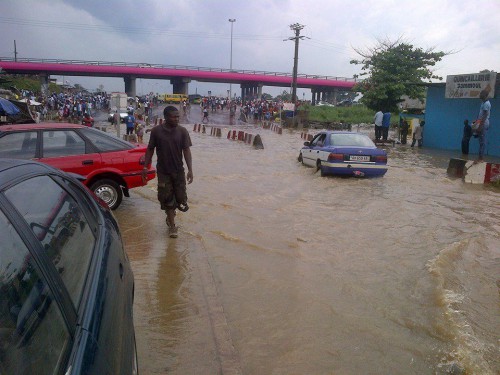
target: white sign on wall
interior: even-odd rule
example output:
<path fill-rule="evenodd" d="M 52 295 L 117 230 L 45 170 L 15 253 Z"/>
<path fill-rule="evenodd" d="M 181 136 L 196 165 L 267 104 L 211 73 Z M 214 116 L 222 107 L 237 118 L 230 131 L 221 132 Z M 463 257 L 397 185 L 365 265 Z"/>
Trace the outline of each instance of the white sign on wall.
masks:
<path fill-rule="evenodd" d="M 485 90 L 489 92 L 488 98 L 493 98 L 494 96 L 496 77 L 497 72 L 489 72 L 485 73 L 477 73 L 457 75 L 449 75 L 446 79 L 446 83 L 445 98 L 479 98 L 480 91 Z"/>

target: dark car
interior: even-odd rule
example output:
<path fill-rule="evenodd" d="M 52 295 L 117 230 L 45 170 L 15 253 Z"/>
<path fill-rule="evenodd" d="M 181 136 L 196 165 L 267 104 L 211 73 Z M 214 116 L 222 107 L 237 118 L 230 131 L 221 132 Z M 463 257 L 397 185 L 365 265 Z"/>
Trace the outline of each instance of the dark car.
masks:
<path fill-rule="evenodd" d="M 107 206 L 81 183 L 66 173 L 42 163 L 0 158 L 0 374 L 62 374 L 66 375 L 85 374 L 137 374 L 137 360 L 133 319 L 133 302 L 134 280 L 128 259 L 124 251 L 119 228 Z"/>
<path fill-rule="evenodd" d="M 75 173 L 85 177 L 84 183 L 97 195 L 107 203 L 111 209 L 116 209 L 121 203 L 124 195 L 129 197 L 129 189 L 146 185 L 142 178 L 145 159 L 146 145 L 133 144 L 96 129 L 81 125 L 65 123 L 42 123 L 32 124 L 5 125 L 0 127 L 0 157 L 6 158 L 27 159 L 39 161 L 61 169 L 67 172 Z M 147 175 L 147 180 L 155 179 L 156 173 L 155 168 L 149 168 Z"/>
<path fill-rule="evenodd" d="M 304 147 L 300 150 L 298 161 L 308 166 L 315 167 L 320 170 L 322 176 L 331 174 L 338 175 L 363 177 L 382 176 L 387 172 L 387 155 L 386 151 L 382 149 L 378 149 L 371 139 L 367 136 L 363 134 L 352 132 L 328 131 L 322 131 L 314 136 L 312 140 L 304 143 Z"/>

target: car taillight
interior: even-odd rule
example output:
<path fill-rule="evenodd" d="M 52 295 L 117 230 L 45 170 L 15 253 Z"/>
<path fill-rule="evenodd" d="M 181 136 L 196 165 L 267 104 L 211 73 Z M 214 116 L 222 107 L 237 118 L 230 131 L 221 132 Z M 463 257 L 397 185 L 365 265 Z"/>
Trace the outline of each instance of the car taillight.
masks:
<path fill-rule="evenodd" d="M 387 163 L 387 157 L 388 156 L 384 155 L 373 156 L 373 161 L 383 163 Z"/>
<path fill-rule="evenodd" d="M 328 157 L 328 161 L 342 161 L 344 160 L 344 156 L 343 154 L 331 153 L 330 153 Z"/>

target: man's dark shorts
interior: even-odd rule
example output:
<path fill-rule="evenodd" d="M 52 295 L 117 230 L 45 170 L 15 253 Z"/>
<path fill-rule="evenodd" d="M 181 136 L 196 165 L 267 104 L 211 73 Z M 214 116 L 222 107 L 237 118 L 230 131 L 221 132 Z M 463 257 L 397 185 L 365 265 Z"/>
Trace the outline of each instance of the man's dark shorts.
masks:
<path fill-rule="evenodd" d="M 177 208 L 179 204 L 187 204 L 186 179 L 184 171 L 175 174 L 170 174 L 164 175 L 157 172 L 158 184 L 158 199 L 161 205 L 161 210 L 173 209 Z"/>

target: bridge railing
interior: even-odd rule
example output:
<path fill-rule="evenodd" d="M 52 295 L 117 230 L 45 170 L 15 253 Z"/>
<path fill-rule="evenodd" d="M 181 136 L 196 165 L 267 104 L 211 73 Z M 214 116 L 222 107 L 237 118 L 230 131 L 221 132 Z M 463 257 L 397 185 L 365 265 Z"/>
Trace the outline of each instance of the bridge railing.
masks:
<path fill-rule="evenodd" d="M 15 59 L 11 57 L 0 57 L 0 61 L 20 62 L 29 63 L 41 63 L 87 65 L 108 66 L 133 67 L 169 69 L 188 70 L 214 72 L 248 74 L 258 75 L 277 76 L 292 77 L 291 73 L 247 70 L 234 69 L 216 68 L 179 65 L 167 65 L 161 64 L 139 63 L 116 62 L 104 61 L 72 60 L 55 59 L 33 58 L 19 58 Z M 306 78 L 344 81 L 357 82 L 358 80 L 354 78 L 340 77 L 312 74 L 302 74 L 298 73 L 296 77 Z"/>

